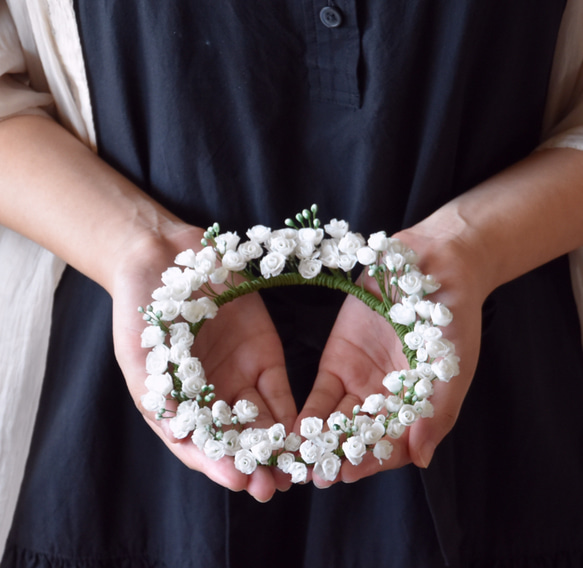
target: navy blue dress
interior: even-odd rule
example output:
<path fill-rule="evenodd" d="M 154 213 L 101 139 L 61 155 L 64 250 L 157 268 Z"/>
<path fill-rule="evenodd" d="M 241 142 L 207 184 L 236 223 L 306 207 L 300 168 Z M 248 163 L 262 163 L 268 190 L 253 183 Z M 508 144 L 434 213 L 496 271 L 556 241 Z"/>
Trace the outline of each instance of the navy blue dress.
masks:
<path fill-rule="evenodd" d="M 280 228 L 285 217 L 317 201 L 322 219 L 345 218 L 358 232 L 395 231 L 421 220 L 450 199 L 530 153 L 537 146 L 551 63 L 565 0 L 100 0 L 75 0 L 88 71 L 101 156 L 180 217 L 200 227 L 219 220 L 222 227 L 241 232 L 257 222 Z M 496 290 L 484 305 L 483 345 L 478 370 L 455 428 L 439 447 L 427 472 L 408 467 L 323 491 L 307 486 L 295 487 L 262 506 L 244 494 L 233 494 L 188 469 L 170 454 L 136 412 L 113 355 L 109 296 L 99 287 L 69 268 L 57 292 L 47 375 L 25 479 L 2 568 L 192 568 L 303 567 L 307 568 L 576 567 L 583 565 L 583 422 L 583 359 L 566 258 L 560 258 Z M 301 405 L 342 298 L 322 290 L 286 289 L 264 295 L 283 340 L 294 394 Z M 565 388 L 549 399 L 549 382 L 560 379 Z M 306 327 L 305 312 L 314 315 Z"/>

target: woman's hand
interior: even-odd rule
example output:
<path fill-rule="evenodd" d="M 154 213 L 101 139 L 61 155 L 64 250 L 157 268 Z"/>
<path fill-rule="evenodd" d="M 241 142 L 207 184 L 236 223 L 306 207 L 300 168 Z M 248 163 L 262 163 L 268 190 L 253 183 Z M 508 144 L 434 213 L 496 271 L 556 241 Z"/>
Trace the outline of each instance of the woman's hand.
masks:
<path fill-rule="evenodd" d="M 124 261 L 112 289 L 114 305 L 114 336 L 116 355 L 134 400 L 147 422 L 175 455 L 190 468 L 200 471 L 219 484 L 236 491 L 245 490 L 260 501 L 267 501 L 277 489 L 283 490 L 290 486 L 289 478 L 274 468 L 259 467 L 250 477 L 236 470 L 231 459 L 213 461 L 194 445 L 189 436 L 182 441 L 174 438 L 166 420 L 156 421 L 154 413 L 143 411 L 139 399 L 146 391 L 144 384 L 146 376 L 145 361 L 148 350 L 140 348 L 140 336 L 146 324 L 137 310 L 138 305 L 147 306 L 151 301 L 151 292 L 160 285 L 160 275 L 173 261 L 177 253 L 201 242 L 202 230 L 186 226 L 175 234 L 162 246 L 158 243 L 139 244 L 137 248 L 124 254 Z M 270 317 L 258 294 L 250 294 L 222 307 L 215 319 L 206 321 L 193 346 L 193 352 L 202 362 L 209 382 L 215 385 L 220 398 L 231 404 L 240 399 L 250 400 L 259 407 L 260 413 L 253 426 L 267 427 L 277 422 L 283 423 L 290 432 L 296 416 L 296 412 L 287 377 L 282 347 Z"/>
<path fill-rule="evenodd" d="M 443 330 L 445 336 L 456 344 L 456 354 L 461 358 L 460 375 L 453 378 L 448 385 L 434 381 L 435 392 L 430 399 L 436 411 L 433 418 L 420 419 L 397 440 L 390 440 L 394 447 L 391 457 L 382 464 L 368 452 L 360 466 L 354 466 L 346 460 L 336 481 L 352 482 L 385 469 L 394 469 L 412 462 L 421 467 L 427 467 L 437 445 L 453 427 L 474 372 L 480 346 L 482 291 L 479 287 L 471 288 L 475 278 L 467 274 L 469 269 L 463 262 L 464 255 L 442 246 L 436 246 L 434 239 L 425 239 L 412 232 L 403 232 L 397 236 L 420 254 L 422 272 L 434 275 L 442 284 L 442 288 L 427 298 L 434 302 L 440 301 L 449 307 L 455 316 L 453 322 Z M 390 371 L 408 368 L 401 343 L 388 321 L 355 298 L 349 295 L 340 311 L 322 356 L 318 375 L 312 391 L 296 423 L 297 429 L 302 418 L 308 416 L 326 417 L 337 409 L 350 417 L 354 405 L 361 404 L 368 394 L 387 392 L 381 381 Z M 366 277 L 365 286 L 374 294 L 376 285 L 372 278 Z M 332 484 L 314 476 L 314 482 L 321 488 Z"/>

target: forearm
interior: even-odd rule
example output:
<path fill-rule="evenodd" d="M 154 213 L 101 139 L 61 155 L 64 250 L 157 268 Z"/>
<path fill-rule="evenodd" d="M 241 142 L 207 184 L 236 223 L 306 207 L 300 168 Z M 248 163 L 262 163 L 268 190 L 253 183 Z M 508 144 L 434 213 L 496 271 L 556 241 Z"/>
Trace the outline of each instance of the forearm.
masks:
<path fill-rule="evenodd" d="M 106 288 L 111 291 L 110 275 L 115 264 L 123 253 L 141 239 L 145 241 L 172 234 L 183 229 L 184 224 L 108 165 L 56 123 L 41 117 L 28 116 L 10 119 L 0 124 L 0 223 L 39 243 Z"/>
<path fill-rule="evenodd" d="M 403 233 L 405 240 L 414 247 L 421 248 L 437 257 L 446 254 L 455 266 L 459 260 L 465 266 L 466 276 L 484 297 L 498 286 L 578 247 L 583 245 L 583 152 L 569 149 L 554 149 L 534 153 L 523 161 L 493 177 L 448 203 L 426 219 Z"/>

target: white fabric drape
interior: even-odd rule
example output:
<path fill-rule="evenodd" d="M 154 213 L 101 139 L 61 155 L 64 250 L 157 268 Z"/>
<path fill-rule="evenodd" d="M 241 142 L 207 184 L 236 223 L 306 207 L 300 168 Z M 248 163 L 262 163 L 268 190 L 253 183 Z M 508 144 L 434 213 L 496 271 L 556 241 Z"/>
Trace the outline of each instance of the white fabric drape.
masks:
<path fill-rule="evenodd" d="M 4 324 L 0 330 L 0 362 L 4 371 L 0 383 L 0 558 L 3 553 L 14 511 L 29 449 L 44 373 L 50 328 L 53 294 L 65 266 L 64 262 L 38 245 L 0 225 L 0 308 Z M 72 0 L 0 0 L 0 119 L 19 114 L 56 114 L 60 122 L 91 148 L 96 148 L 89 94 Z"/>
<path fill-rule="evenodd" d="M 3 324 L 0 328 L 0 361 L 4 372 L 0 380 L 0 556 L 1 558 L 15 506 L 29 448 L 45 367 L 53 294 L 64 267 L 64 262 L 37 245 L 5 228 L 0 226 L 0 307 Z M 0 0 L 0 120 L 19 114 L 52 114 L 90 148 L 96 148 L 89 93 L 72 0 Z M 583 150 L 583 25 L 583 0 L 568 0 L 555 56 L 543 131 L 543 147 L 570 147 Z M 583 249 L 570 254 L 574 288 L 579 304 L 580 315 L 583 319 Z"/>

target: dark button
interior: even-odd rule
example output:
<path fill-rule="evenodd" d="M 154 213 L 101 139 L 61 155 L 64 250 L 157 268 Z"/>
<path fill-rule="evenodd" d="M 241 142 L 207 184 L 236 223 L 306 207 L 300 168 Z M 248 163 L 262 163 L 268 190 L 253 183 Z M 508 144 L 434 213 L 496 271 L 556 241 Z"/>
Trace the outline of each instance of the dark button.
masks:
<path fill-rule="evenodd" d="M 337 9 L 333 7 L 328 6 L 321 9 L 320 14 L 320 18 L 322 22 L 326 27 L 330 28 L 334 28 L 339 27 L 342 23 L 342 16 L 341 12 Z"/>

